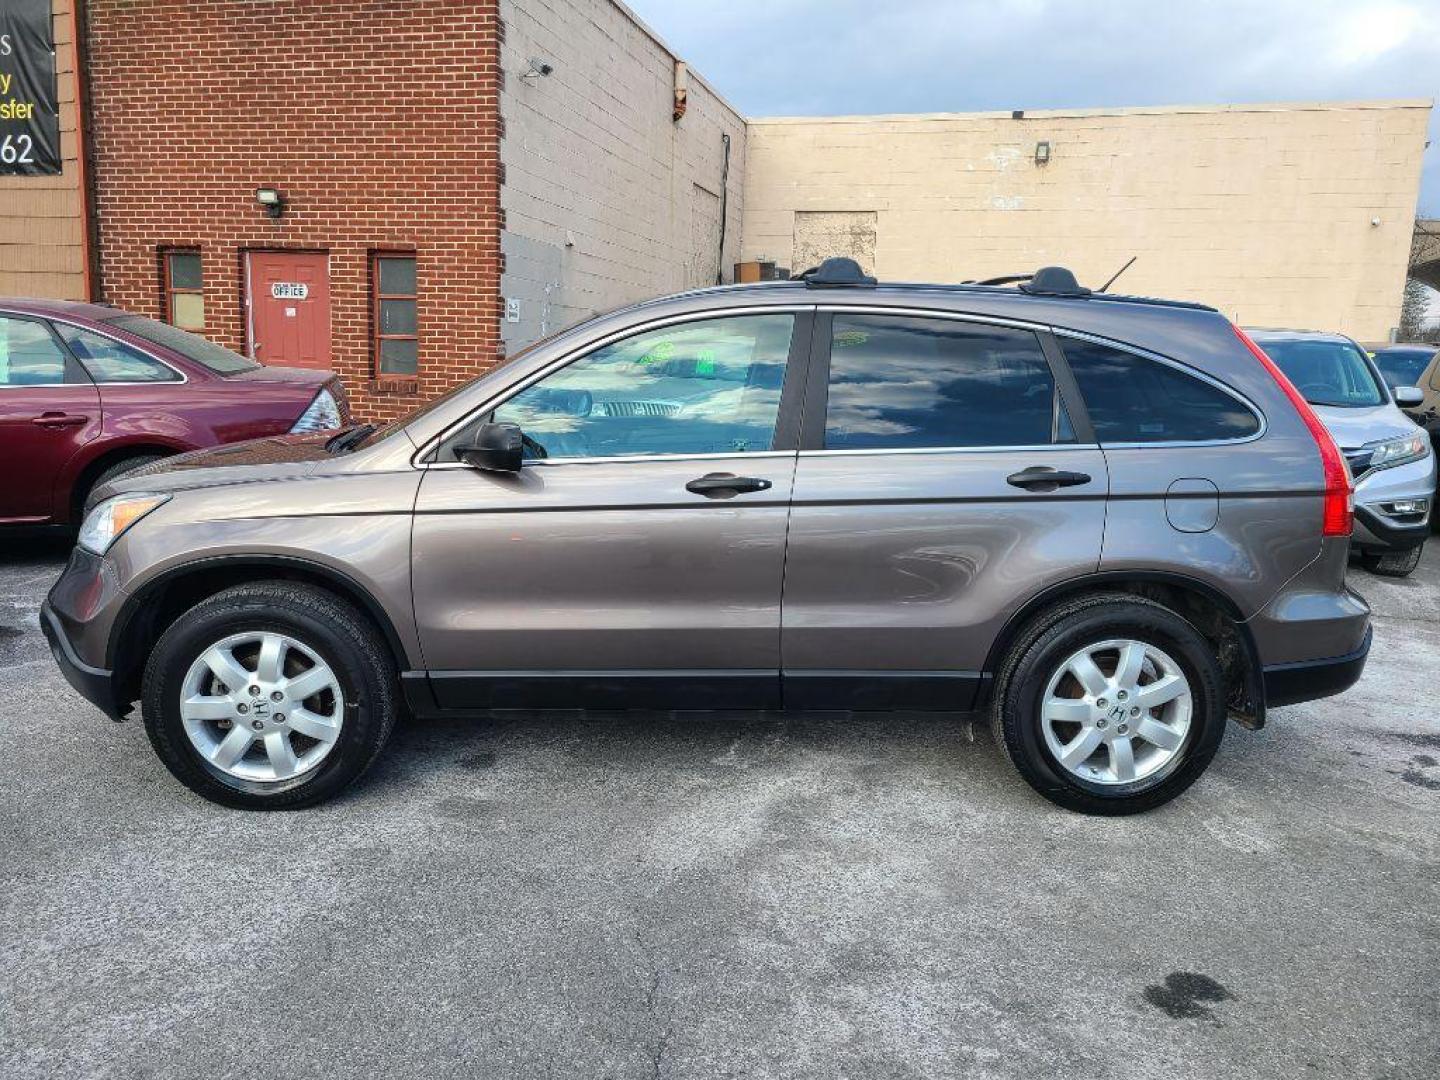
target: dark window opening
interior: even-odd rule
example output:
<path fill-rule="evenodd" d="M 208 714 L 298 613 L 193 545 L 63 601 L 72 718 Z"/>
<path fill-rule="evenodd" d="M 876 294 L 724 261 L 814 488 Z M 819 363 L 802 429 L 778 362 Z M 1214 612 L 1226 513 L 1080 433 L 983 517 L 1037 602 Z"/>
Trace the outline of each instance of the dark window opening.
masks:
<path fill-rule="evenodd" d="M 173 250 L 162 253 L 164 280 L 166 321 L 185 330 L 201 330 L 205 324 L 205 309 L 202 282 L 201 256 L 198 251 Z"/>
<path fill-rule="evenodd" d="M 377 373 L 382 376 L 416 376 L 418 368 L 417 274 L 415 255 L 372 255 L 371 277 L 373 292 L 372 318 L 374 330 L 374 349 Z"/>

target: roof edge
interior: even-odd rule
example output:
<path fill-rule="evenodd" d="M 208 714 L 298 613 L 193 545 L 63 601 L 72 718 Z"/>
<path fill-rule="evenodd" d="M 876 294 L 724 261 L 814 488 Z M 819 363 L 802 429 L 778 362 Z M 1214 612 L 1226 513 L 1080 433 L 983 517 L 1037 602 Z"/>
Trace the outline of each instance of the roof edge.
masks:
<path fill-rule="evenodd" d="M 1435 100 L 1426 98 L 1400 98 L 1367 100 L 1284 102 L 1233 104 L 1137 106 L 1024 110 L 1023 120 L 1102 117 L 1113 116 L 1280 112 L 1431 109 Z M 746 117 L 746 123 L 752 125 L 775 124 L 850 124 L 903 121 L 937 121 L 1013 119 L 1012 110 L 965 112 L 859 114 L 827 116 Z"/>

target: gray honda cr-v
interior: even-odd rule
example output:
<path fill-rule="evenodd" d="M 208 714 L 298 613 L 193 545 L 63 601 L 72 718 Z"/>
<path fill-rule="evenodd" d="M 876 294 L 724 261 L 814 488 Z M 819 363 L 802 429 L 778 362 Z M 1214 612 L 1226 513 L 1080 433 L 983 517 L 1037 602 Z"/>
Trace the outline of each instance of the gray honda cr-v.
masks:
<path fill-rule="evenodd" d="M 698 291 L 629 307 L 558 335 L 398 423 L 326 436 L 289 435 L 177 457 L 105 486 L 41 615 L 57 660 L 74 687 L 117 719 L 139 699 L 151 742 L 170 770 L 191 789 L 228 806 L 298 808 L 335 795 L 374 761 L 400 712 L 431 716 L 543 707 L 988 710 L 997 742 L 1036 791 L 1067 808 L 1112 815 L 1151 808 L 1181 793 L 1211 762 L 1228 718 L 1254 730 L 1271 707 L 1340 692 L 1359 677 L 1371 639 L 1367 605 L 1344 586 L 1352 491 L 1345 464 L 1324 427 L 1266 356 L 1222 316 L 1206 307 L 1090 293 L 1063 270 L 1045 269 L 1017 287 L 877 285 L 846 260 L 832 260 L 800 281 Z"/>

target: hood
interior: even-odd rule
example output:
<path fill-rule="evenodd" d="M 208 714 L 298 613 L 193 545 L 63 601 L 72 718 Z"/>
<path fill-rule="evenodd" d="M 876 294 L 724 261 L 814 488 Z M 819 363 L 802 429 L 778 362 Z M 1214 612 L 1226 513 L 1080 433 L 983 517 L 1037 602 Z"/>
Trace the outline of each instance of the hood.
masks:
<path fill-rule="evenodd" d="M 1362 407 L 1311 406 L 1342 449 L 1352 449 L 1383 440 L 1402 437 L 1416 432 L 1418 426 L 1392 404 L 1388 402 L 1378 406 Z"/>
<path fill-rule="evenodd" d="M 324 462 L 336 459 L 324 449 L 326 442 L 336 432 L 326 431 L 293 435 L 274 436 L 194 451 L 162 459 L 125 475 L 109 484 L 106 494 L 129 491 L 168 492 L 228 484 L 285 479 L 307 475 Z"/>

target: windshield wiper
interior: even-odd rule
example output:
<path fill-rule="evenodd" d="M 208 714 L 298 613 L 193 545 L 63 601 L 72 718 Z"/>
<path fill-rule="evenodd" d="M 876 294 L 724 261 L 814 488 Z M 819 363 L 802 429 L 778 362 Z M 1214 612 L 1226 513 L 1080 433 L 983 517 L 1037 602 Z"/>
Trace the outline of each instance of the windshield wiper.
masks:
<path fill-rule="evenodd" d="M 378 429 L 377 425 L 370 423 L 365 423 L 345 429 L 330 438 L 325 445 L 326 451 L 332 453 L 341 453 L 352 449 Z"/>

